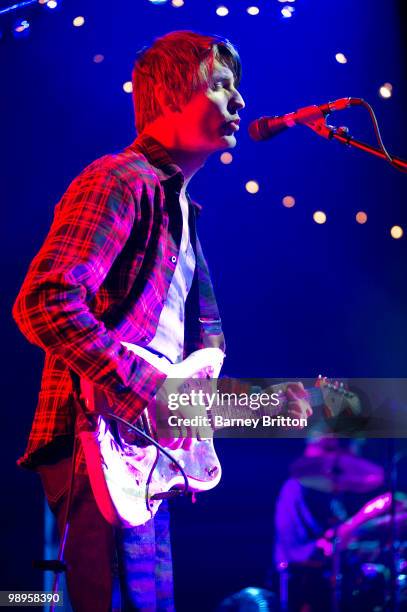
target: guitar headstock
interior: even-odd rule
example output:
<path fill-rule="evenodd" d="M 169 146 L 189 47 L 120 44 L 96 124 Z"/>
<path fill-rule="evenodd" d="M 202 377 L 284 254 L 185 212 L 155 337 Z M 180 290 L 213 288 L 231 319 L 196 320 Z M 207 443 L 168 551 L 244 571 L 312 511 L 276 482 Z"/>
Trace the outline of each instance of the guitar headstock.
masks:
<path fill-rule="evenodd" d="M 339 381 L 335 381 L 319 375 L 315 385 L 320 389 L 324 402 L 325 415 L 330 418 L 335 417 L 343 413 L 356 416 L 361 414 L 361 408 L 360 401 L 356 394 L 350 391 L 344 383 Z"/>

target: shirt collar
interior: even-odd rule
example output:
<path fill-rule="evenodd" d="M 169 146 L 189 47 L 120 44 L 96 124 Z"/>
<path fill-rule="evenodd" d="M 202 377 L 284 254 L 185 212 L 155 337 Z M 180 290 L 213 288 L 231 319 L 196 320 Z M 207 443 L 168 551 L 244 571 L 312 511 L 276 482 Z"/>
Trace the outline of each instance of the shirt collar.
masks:
<path fill-rule="evenodd" d="M 177 177 L 181 187 L 184 182 L 184 177 L 182 171 L 178 165 L 173 161 L 168 152 L 158 141 L 148 134 L 141 134 L 136 139 L 129 147 L 131 149 L 143 154 L 152 165 L 161 183 Z"/>

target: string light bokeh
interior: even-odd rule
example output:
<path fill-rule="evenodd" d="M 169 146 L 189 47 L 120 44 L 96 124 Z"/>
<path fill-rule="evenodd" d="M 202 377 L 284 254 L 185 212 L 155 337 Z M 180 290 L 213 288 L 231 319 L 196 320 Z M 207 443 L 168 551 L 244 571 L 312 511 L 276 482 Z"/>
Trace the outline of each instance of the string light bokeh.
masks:
<path fill-rule="evenodd" d="M 242 19 L 245 12 L 247 16 L 253 17 L 260 14 L 260 7 L 256 5 L 238 6 L 231 3 L 226 4 L 219 4 L 215 6 L 216 15 L 220 17 L 226 17 L 230 16 L 232 8 L 234 13 L 240 12 Z M 24 17 L 15 21 L 13 28 L 13 34 L 15 38 L 28 37 L 32 32 L 32 26 L 30 21 Z M 294 15 L 297 0 L 275 0 L 274 5 L 279 6 L 280 15 L 287 20 Z M 155 0 L 144 0 L 149 4 L 158 7 L 168 5 L 175 9 L 179 9 L 187 6 L 191 0 Z M 385 82 L 377 88 L 377 97 L 383 100 L 389 100 L 393 94 L 393 85 L 389 82 Z M 38 0 L 36 4 L 47 10 L 54 12 L 61 4 L 61 0 Z M 83 14 L 72 17 L 72 24 L 76 29 L 85 26 L 86 18 Z M 348 54 L 345 55 L 342 51 L 337 51 L 334 56 L 337 63 L 345 66 L 349 60 Z M 244 188 L 253 195 L 259 192 L 258 184 L 248 180 Z M 224 166 L 232 163 L 234 157 L 229 153 L 224 153 L 219 159 Z M 100 64 L 106 60 L 103 53 L 94 53 L 93 58 L 93 64 Z M 123 93 L 132 94 L 132 84 L 130 79 L 122 84 Z M 363 218 L 364 213 L 359 212 L 353 219 L 359 224 L 366 224 L 367 216 Z M 284 208 L 292 208 L 296 202 L 288 197 L 283 199 Z M 326 220 L 321 222 L 320 217 L 310 213 L 310 219 L 319 224 L 323 224 Z M 18 10 L 19 5 L 23 6 L 27 3 L 9 5 L 13 11 Z M 349 223 L 352 219 L 352 215 L 349 211 Z M 208 5 L 208 10 L 212 9 Z"/>

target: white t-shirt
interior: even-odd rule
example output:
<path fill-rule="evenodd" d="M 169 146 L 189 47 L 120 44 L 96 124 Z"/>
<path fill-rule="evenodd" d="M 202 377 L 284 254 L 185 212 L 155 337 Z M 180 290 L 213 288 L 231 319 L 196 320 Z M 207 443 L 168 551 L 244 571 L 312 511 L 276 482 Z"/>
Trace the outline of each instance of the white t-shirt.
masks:
<path fill-rule="evenodd" d="M 165 356 L 173 363 L 177 363 L 183 360 L 184 340 L 185 302 L 193 281 L 196 262 L 195 255 L 191 244 L 188 220 L 188 210 L 189 206 L 185 195 L 181 190 L 180 199 L 180 204 L 182 215 L 182 232 L 179 256 L 167 296 L 159 320 L 155 336 L 151 342 L 146 347 Z"/>

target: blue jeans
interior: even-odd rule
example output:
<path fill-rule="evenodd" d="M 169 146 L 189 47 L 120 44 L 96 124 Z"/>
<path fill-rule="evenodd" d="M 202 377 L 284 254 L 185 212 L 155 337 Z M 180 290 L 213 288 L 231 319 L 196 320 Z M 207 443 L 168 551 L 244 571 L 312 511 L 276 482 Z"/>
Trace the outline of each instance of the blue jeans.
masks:
<path fill-rule="evenodd" d="M 115 573 L 120 585 L 121 611 L 160 612 L 174 612 L 173 585 L 168 506 L 164 501 L 155 517 L 144 525 L 128 529 L 117 529 L 108 524 L 98 510 L 87 475 L 77 474 L 75 478 L 74 491 L 70 516 L 70 523 L 64 558 L 67 565 L 67 582 L 70 601 L 75 612 L 109 612 L 112 608 L 112 596 Z M 67 501 L 70 478 L 71 458 L 65 458 L 54 464 L 44 465 L 38 468 L 49 505 L 57 520 L 60 534 L 62 530 Z"/>

